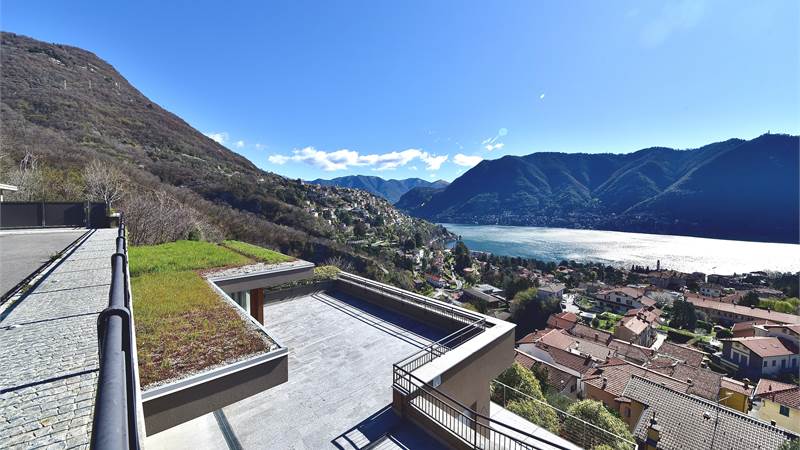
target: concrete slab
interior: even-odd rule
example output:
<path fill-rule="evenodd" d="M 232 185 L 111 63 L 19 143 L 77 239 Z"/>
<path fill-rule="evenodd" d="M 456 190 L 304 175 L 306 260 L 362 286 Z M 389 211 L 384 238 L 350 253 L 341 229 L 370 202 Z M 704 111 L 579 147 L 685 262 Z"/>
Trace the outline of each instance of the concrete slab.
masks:
<path fill-rule="evenodd" d="M 392 400 L 392 364 L 434 340 L 444 337 L 445 333 L 357 299 L 336 293 L 321 293 L 265 305 L 265 325 L 270 334 L 289 349 L 289 378 L 288 382 L 223 409 L 231 431 L 243 448 L 317 449 L 322 448 L 354 449 L 378 442 L 381 448 L 440 448 L 439 444 L 416 426 L 398 418 L 388 407 Z M 147 438 L 145 445 L 149 448 L 170 448 L 170 442 L 194 441 L 193 432 L 211 423 L 208 415 Z"/>

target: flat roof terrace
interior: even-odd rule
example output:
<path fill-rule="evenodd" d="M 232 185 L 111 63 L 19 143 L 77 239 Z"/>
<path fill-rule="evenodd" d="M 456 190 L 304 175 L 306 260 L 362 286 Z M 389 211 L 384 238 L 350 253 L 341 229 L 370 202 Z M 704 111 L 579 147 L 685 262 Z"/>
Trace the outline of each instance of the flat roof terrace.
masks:
<path fill-rule="evenodd" d="M 446 336 L 447 332 L 422 323 L 359 299 L 334 291 L 311 294 L 287 300 L 266 304 L 264 318 L 269 334 L 289 349 L 289 373 L 288 382 L 223 408 L 223 414 L 210 414 L 148 437 L 145 443 L 148 448 L 227 448 L 233 441 L 245 448 L 275 448 L 298 449 L 338 448 L 343 449 L 360 448 L 380 440 L 380 448 L 440 448 L 439 444 L 418 427 L 392 412 L 392 365 L 399 360 Z"/>

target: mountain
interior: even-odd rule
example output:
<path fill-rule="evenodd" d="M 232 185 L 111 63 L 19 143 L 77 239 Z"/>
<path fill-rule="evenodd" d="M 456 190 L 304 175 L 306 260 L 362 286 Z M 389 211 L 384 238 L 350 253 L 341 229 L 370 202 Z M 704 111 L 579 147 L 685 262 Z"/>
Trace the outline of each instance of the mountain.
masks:
<path fill-rule="evenodd" d="M 391 203 L 395 203 L 408 191 L 416 187 L 444 187 L 448 185 L 447 181 L 441 180 L 431 182 L 418 178 L 411 178 L 398 180 L 394 179 L 385 179 L 375 176 L 356 175 L 335 178 L 330 180 L 322 179 L 318 179 L 311 181 L 311 183 L 321 185 L 361 189 L 386 199 Z"/>
<path fill-rule="evenodd" d="M 396 207 L 402 210 L 415 210 L 422 207 L 435 195 L 443 191 L 447 187 L 445 186 L 436 187 L 430 186 L 419 186 L 410 190 L 401 197 L 395 204 Z"/>
<path fill-rule="evenodd" d="M 0 63 L 3 69 L 0 81 L 0 181 L 17 177 L 16 181 L 42 180 L 36 185 L 11 195 L 6 199 L 51 200 L 80 200 L 84 198 L 83 170 L 92 161 L 99 161 L 124 173 L 130 180 L 129 193 L 142 198 L 169 199 L 169 205 L 181 205 L 195 222 L 206 224 L 228 236 L 274 247 L 288 253 L 317 262 L 333 257 L 344 258 L 359 270 L 393 274 L 391 256 L 360 253 L 345 243 L 354 237 L 355 222 L 366 221 L 370 232 L 388 240 L 404 240 L 418 232 L 429 238 L 443 232 L 441 227 L 401 214 L 386 201 L 367 194 L 333 187 L 314 186 L 261 170 L 244 157 L 210 139 L 142 94 L 109 64 L 88 51 L 71 46 L 47 43 L 3 31 L 0 35 Z M 26 155 L 32 155 L 37 164 L 36 177 L 20 178 L 15 170 Z M 358 217 L 352 212 L 340 218 L 336 212 L 352 209 L 354 205 L 362 206 Z"/>
<path fill-rule="evenodd" d="M 798 157 L 800 141 L 797 136 L 767 134 L 751 140 L 732 139 L 689 150 L 654 147 L 627 154 L 536 153 L 525 156 L 507 156 L 494 160 L 484 160 L 438 192 L 410 192 L 396 203 L 413 215 L 440 222 L 569 227 L 686 235 L 718 238 L 798 243 L 799 185 Z"/>

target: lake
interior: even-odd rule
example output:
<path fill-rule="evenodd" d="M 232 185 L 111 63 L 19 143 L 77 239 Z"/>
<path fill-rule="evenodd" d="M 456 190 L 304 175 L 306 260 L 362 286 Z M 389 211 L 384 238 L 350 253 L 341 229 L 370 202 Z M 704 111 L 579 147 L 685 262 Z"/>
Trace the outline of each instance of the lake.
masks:
<path fill-rule="evenodd" d="M 592 230 L 578 230 L 558 228 L 455 224 L 442 223 L 449 231 L 461 236 L 467 246 L 472 250 L 484 251 L 499 255 L 516 256 L 556 262 L 567 260 L 600 262 L 610 265 L 628 267 L 635 265 L 656 267 L 656 261 L 660 259 L 662 268 L 691 272 L 730 274 L 765 270 L 770 271 L 795 272 L 800 270 L 800 245 L 726 240 L 680 236 Z"/>

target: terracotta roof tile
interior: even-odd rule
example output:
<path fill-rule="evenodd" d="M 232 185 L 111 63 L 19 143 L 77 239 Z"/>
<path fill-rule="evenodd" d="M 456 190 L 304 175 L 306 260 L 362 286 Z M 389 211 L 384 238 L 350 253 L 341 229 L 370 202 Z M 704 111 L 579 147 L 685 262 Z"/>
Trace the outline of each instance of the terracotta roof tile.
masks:
<path fill-rule="evenodd" d="M 763 358 L 768 357 L 783 356 L 787 356 L 795 354 L 793 350 L 788 348 L 778 337 L 744 337 L 742 338 L 736 338 L 726 339 L 729 341 L 737 342 L 745 346 L 751 351 Z"/>
<path fill-rule="evenodd" d="M 661 429 L 659 449 L 684 449 L 703 448 L 776 450 L 788 439 L 796 437 L 792 433 L 713 402 L 689 394 L 681 393 L 634 375 L 624 390 L 624 396 L 646 405 L 638 422 L 634 427 L 633 434 L 640 440 L 645 440 L 653 412 Z"/>
<path fill-rule="evenodd" d="M 691 366 L 699 367 L 703 361 L 705 354 L 704 352 L 680 345 L 667 342 L 663 342 L 661 346 L 657 349 L 657 353 L 669 356 L 677 359 Z"/>

